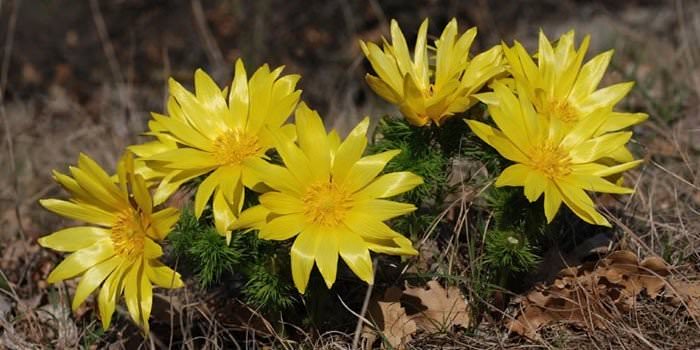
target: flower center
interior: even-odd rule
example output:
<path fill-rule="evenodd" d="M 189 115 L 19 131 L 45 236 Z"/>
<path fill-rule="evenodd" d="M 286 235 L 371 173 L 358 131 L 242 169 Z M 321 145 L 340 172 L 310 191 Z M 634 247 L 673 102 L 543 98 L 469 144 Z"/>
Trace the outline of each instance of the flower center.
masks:
<path fill-rule="evenodd" d="M 548 178 L 553 179 L 561 178 L 570 174 L 572 170 L 568 153 L 562 150 L 557 146 L 546 142 L 544 145 L 534 148 L 530 154 L 531 166 L 545 174 Z"/>
<path fill-rule="evenodd" d="M 574 123 L 578 121 L 579 117 L 579 112 L 577 108 L 565 100 L 559 100 L 554 99 L 544 102 L 544 105 L 540 112 L 549 118 L 555 118 L 565 123 Z"/>
<path fill-rule="evenodd" d="M 144 249 L 144 242 L 145 232 L 141 220 L 133 210 L 127 210 L 117 215 L 117 219 L 111 230 L 111 238 L 115 253 L 126 258 L 134 258 L 142 254 Z"/>
<path fill-rule="evenodd" d="M 345 217 L 347 213 L 352 207 L 352 203 L 351 194 L 338 187 L 338 186 L 332 183 L 317 183 L 310 186 L 302 197 L 302 201 L 304 204 L 304 216 L 312 223 L 325 227 L 331 227 L 339 225 Z"/>
<path fill-rule="evenodd" d="M 214 155 L 221 165 L 236 165 L 241 164 L 247 158 L 260 154 L 263 150 L 256 136 L 247 134 L 236 130 L 227 132 L 218 137 L 214 143 Z"/>

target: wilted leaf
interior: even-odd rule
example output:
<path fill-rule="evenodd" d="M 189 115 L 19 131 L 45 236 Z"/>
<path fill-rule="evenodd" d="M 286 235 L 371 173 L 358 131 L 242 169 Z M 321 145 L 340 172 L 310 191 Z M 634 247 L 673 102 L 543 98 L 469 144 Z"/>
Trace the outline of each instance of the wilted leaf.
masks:
<path fill-rule="evenodd" d="M 684 304 L 687 307 L 688 313 L 694 317 L 700 317 L 700 281 L 689 282 L 685 281 L 675 280 L 670 282 L 671 286 L 673 287 L 669 292 L 671 302 L 676 305 Z"/>
<path fill-rule="evenodd" d="M 383 298 L 372 299 L 369 310 L 369 316 L 390 346 L 395 349 L 404 349 L 406 344 L 412 339 L 412 336 L 417 330 L 416 322 L 407 316 L 405 308 L 400 303 L 401 297 L 403 292 L 398 287 L 392 287 L 386 290 Z M 366 342 L 365 348 L 372 348 L 372 345 L 377 339 L 375 330 L 365 326 L 362 331 L 362 335 Z M 384 341 L 381 346 L 384 347 Z"/>
<path fill-rule="evenodd" d="M 438 282 L 433 280 L 427 283 L 427 288 L 417 287 L 407 287 L 403 295 L 417 298 L 417 302 L 405 302 L 420 312 L 413 317 L 419 329 L 429 332 L 438 332 L 447 330 L 456 325 L 466 328 L 470 327 L 470 311 L 458 287 L 451 286 L 446 289 L 441 286 Z"/>
<path fill-rule="evenodd" d="M 634 306 L 637 298 L 642 294 L 655 299 L 669 284 L 666 277 L 670 274 L 670 269 L 660 257 L 648 257 L 640 262 L 637 256 L 629 251 L 617 251 L 595 264 L 589 263 L 561 270 L 557 278 L 549 285 L 538 286 L 524 297 L 517 300 L 518 310 L 515 317 L 506 322 L 511 331 L 529 338 L 536 338 L 539 328 L 552 322 L 561 321 L 588 329 L 605 328 L 608 320 L 613 317 L 610 309 L 628 310 Z M 687 296 L 692 292 L 681 293 L 680 290 L 690 290 L 684 286 L 680 286 L 678 301 L 687 300 L 689 307 L 693 299 Z M 700 300 L 700 288 L 698 296 L 695 300 Z"/>

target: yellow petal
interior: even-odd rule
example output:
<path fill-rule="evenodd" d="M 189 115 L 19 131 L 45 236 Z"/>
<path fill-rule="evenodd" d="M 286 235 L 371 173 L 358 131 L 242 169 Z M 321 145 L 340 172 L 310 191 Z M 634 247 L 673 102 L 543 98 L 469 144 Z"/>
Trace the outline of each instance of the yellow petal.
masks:
<path fill-rule="evenodd" d="M 637 166 L 643 162 L 643 160 L 638 160 L 629 162 L 610 167 L 605 167 L 598 169 L 591 174 L 598 176 L 604 177 L 622 172 L 628 170 Z"/>
<path fill-rule="evenodd" d="M 153 293 L 151 284 L 147 274 L 142 271 L 140 274 L 139 289 L 139 305 L 141 316 L 140 322 L 143 326 L 145 332 L 149 332 L 149 319 L 151 314 L 152 306 L 152 295 Z"/>
<path fill-rule="evenodd" d="M 597 88 L 609 64 L 614 50 L 609 50 L 596 56 L 585 64 L 581 69 L 575 84 L 571 92 L 571 97 L 575 100 L 581 100 L 588 96 Z"/>
<path fill-rule="evenodd" d="M 299 214 L 291 214 L 289 215 L 284 215 L 274 218 L 267 223 L 262 225 L 259 231 L 259 238 L 267 240 L 286 240 L 295 236 L 305 228 L 305 220 L 303 215 Z"/>
<path fill-rule="evenodd" d="M 114 197 L 118 199 L 122 198 L 119 190 L 115 184 L 111 180 L 108 174 L 93 160 L 85 154 L 81 153 L 79 157 L 78 164 L 81 169 L 90 175 L 90 177 L 97 181 L 102 187 Z"/>
<path fill-rule="evenodd" d="M 367 144 L 367 140 L 366 135 L 369 124 L 369 118 L 366 117 L 353 129 L 345 140 L 339 146 L 334 158 L 332 169 L 332 175 L 334 180 L 341 181 L 345 178 L 351 167 L 359 160 L 363 153 Z"/>
<path fill-rule="evenodd" d="M 609 193 L 624 194 L 629 194 L 634 192 L 634 190 L 629 188 L 618 186 L 598 176 L 583 174 L 578 174 L 574 173 L 570 175 L 570 179 L 578 185 L 585 190 L 597 192 Z"/>
<path fill-rule="evenodd" d="M 212 153 L 202 151 L 190 148 L 180 148 L 169 151 L 146 158 L 146 160 L 167 162 L 166 167 L 173 169 L 180 169 L 184 170 L 195 169 L 209 169 L 216 166 L 220 163 Z"/>
<path fill-rule="evenodd" d="M 123 275 L 123 270 L 122 265 L 115 270 L 105 281 L 98 295 L 98 302 L 100 317 L 102 322 L 103 330 L 108 329 L 110 325 L 112 316 L 114 311 L 117 297 L 117 290 L 121 290 L 120 286 Z"/>
<path fill-rule="evenodd" d="M 536 201 L 542 194 L 545 190 L 546 187 L 549 182 L 547 178 L 540 173 L 534 171 L 530 171 L 527 176 L 524 183 L 524 193 L 527 198 L 531 203 Z"/>
<path fill-rule="evenodd" d="M 209 169 L 198 169 L 196 170 L 171 170 L 160 182 L 153 195 L 154 205 L 158 205 L 163 203 L 181 186 L 185 183 L 209 171 Z"/>
<path fill-rule="evenodd" d="M 354 195 L 354 198 L 388 198 L 412 190 L 417 186 L 423 184 L 423 178 L 410 172 L 395 172 L 380 176 L 373 181 Z"/>
<path fill-rule="evenodd" d="M 600 128 L 599 132 L 600 134 L 608 132 L 617 131 L 628 127 L 634 125 L 638 124 L 648 119 L 648 115 L 644 113 L 630 113 L 612 112 Z"/>
<path fill-rule="evenodd" d="M 210 152 L 214 151 L 214 144 L 212 140 L 195 129 L 186 124 L 185 122 L 174 118 L 154 113 L 152 115 L 153 119 L 159 123 L 170 133 L 175 136 L 178 142 L 185 145 L 202 150 Z M 151 154 L 152 156 L 162 152 Z M 162 151 L 171 150 L 167 148 Z"/>
<path fill-rule="evenodd" d="M 575 185 L 560 180 L 557 184 L 562 195 L 563 202 L 578 216 L 583 220 L 591 224 L 611 227 L 609 223 L 601 214 L 596 211 L 594 203 L 588 195 L 580 188 Z"/>
<path fill-rule="evenodd" d="M 603 135 L 581 143 L 570 151 L 571 163 L 585 163 L 595 161 L 610 154 L 628 142 L 632 135 L 632 132 L 617 132 Z"/>
<path fill-rule="evenodd" d="M 355 211 L 349 213 L 343 221 L 345 225 L 354 233 L 364 238 L 371 238 L 379 240 L 392 240 L 401 235 L 382 222 L 382 221 L 373 217 L 371 213 Z"/>
<path fill-rule="evenodd" d="M 40 204 L 47 209 L 62 216 L 102 226 L 111 226 L 115 219 L 114 214 L 103 210 L 95 206 L 79 203 L 75 203 L 62 200 L 52 199 L 45 199 L 40 200 Z"/>
<path fill-rule="evenodd" d="M 213 115 L 217 116 L 219 119 L 224 120 L 228 111 L 228 107 L 221 90 L 211 77 L 201 69 L 196 69 L 194 78 L 196 98 L 198 99 L 203 107 Z"/>
<path fill-rule="evenodd" d="M 270 213 L 268 209 L 261 205 L 258 205 L 247 209 L 243 211 L 239 217 L 228 229 L 231 230 L 236 230 L 244 228 L 258 228 L 265 223 L 267 217 Z"/>
<path fill-rule="evenodd" d="M 333 229 L 328 229 L 327 231 L 321 233 L 315 256 L 316 264 L 329 290 L 335 282 L 336 278 L 338 259 L 338 240 L 337 236 L 345 234 L 352 234 L 348 232 L 337 232 Z"/>
<path fill-rule="evenodd" d="M 350 212 L 366 213 L 376 220 L 383 221 L 399 216 L 407 214 L 417 209 L 413 204 L 392 201 L 381 199 L 370 199 L 370 200 L 357 201 Z"/>
<path fill-rule="evenodd" d="M 57 182 L 73 196 L 77 200 L 78 200 L 100 206 L 107 210 L 111 210 L 112 208 L 104 207 L 104 203 L 97 201 L 86 191 L 71 177 L 54 170 L 52 173 L 54 180 Z"/>
<path fill-rule="evenodd" d="M 307 228 L 298 235 L 293 244 L 291 250 L 291 267 L 294 283 L 300 293 L 304 293 L 314 264 L 315 256 L 320 240 L 320 232 L 314 227 L 312 226 Z"/>
<path fill-rule="evenodd" d="M 142 259 L 137 259 L 132 265 L 123 280 L 124 296 L 127 305 L 127 309 L 132 319 L 137 325 L 141 326 L 142 317 L 141 314 L 139 292 L 140 292 L 139 283 L 141 279 L 142 269 Z"/>
<path fill-rule="evenodd" d="M 259 158 L 254 158 L 245 162 L 245 166 L 253 172 L 255 176 L 263 180 L 268 185 L 274 189 L 290 193 L 300 194 L 305 188 L 299 180 L 291 174 L 287 168 L 277 165 L 271 164 Z"/>
<path fill-rule="evenodd" d="M 504 158 L 517 162 L 526 162 L 528 158 L 523 153 L 515 144 L 505 137 L 505 136 L 501 131 L 491 127 L 486 124 L 472 120 L 466 120 L 466 121 L 470 128 L 478 137 L 498 151 Z"/>
<path fill-rule="evenodd" d="M 350 192 L 354 192 L 364 187 L 377 177 L 377 176 L 384 168 L 388 162 L 401 152 L 399 150 L 392 150 L 363 157 L 358 160 L 349 170 L 346 177 L 342 180 L 342 184 L 345 189 Z"/>
<path fill-rule="evenodd" d="M 38 239 L 38 243 L 45 248 L 50 248 L 54 250 L 66 252 L 73 252 L 90 246 L 94 244 L 98 241 L 110 237 L 110 232 L 108 229 L 88 226 L 83 226 L 79 227 L 73 227 L 57 231 L 51 234 Z"/>
<path fill-rule="evenodd" d="M 526 180 L 530 173 L 534 171 L 534 170 L 522 164 L 513 164 L 504 170 L 498 178 L 495 184 L 497 187 L 508 186 L 525 186 Z"/>
<path fill-rule="evenodd" d="M 321 118 L 316 111 L 309 109 L 303 101 L 297 109 L 295 116 L 299 146 L 309 160 L 313 160 L 313 165 L 311 169 L 315 179 L 324 181 L 328 180 L 330 173 L 330 156 L 328 138 Z"/>
<path fill-rule="evenodd" d="M 179 221 L 180 213 L 178 209 L 171 207 L 169 207 L 153 213 L 152 217 L 152 225 L 155 234 L 153 238 L 159 240 L 164 239 L 171 231 L 173 226 Z"/>
<path fill-rule="evenodd" d="M 204 107 L 204 104 L 188 91 L 180 84 L 171 78 L 169 81 L 169 86 L 170 94 L 176 99 L 179 106 L 189 122 L 203 135 L 208 135 L 211 140 L 213 136 L 222 134 L 227 128 L 222 118 L 212 118 L 211 113 L 208 109 Z M 206 74 L 202 72 L 201 74 Z"/>
<path fill-rule="evenodd" d="M 119 195 L 115 195 L 101 185 L 101 183 L 91 177 L 86 173 L 80 169 L 75 167 L 68 167 L 79 186 L 85 190 L 89 196 L 91 202 L 97 201 L 105 204 L 99 206 L 104 207 L 114 210 L 118 210 L 125 205 L 121 196 Z"/>
<path fill-rule="evenodd" d="M 238 199 L 244 199 L 243 195 L 239 192 L 242 190 L 241 185 L 242 167 L 235 165 L 228 165 L 220 168 L 221 170 L 221 178 L 219 190 L 223 193 L 227 201 L 235 208 L 236 208 L 243 204 Z"/>
<path fill-rule="evenodd" d="M 91 246 L 77 251 L 67 256 L 48 276 L 47 282 L 54 283 L 77 276 L 89 268 L 98 264 L 114 255 L 113 247 L 110 239 L 103 239 Z"/>
<path fill-rule="evenodd" d="M 262 127 L 266 123 L 268 114 L 267 112 L 270 106 L 270 102 L 273 82 L 275 78 L 270 71 L 268 65 L 267 63 L 254 72 L 249 82 L 249 112 L 246 130 L 251 133 L 257 133 Z"/>
<path fill-rule="evenodd" d="M 293 91 L 297 82 L 299 81 L 301 75 L 287 75 L 276 81 L 273 87 L 270 109 L 268 112 L 268 125 L 275 127 L 282 125 L 289 117 L 299 101 L 301 93 L 300 90 Z"/>
<path fill-rule="evenodd" d="M 560 192 L 556 185 L 550 181 L 547 182 L 544 193 L 544 203 L 545 215 L 549 224 L 553 220 L 557 213 L 562 201 L 562 197 Z"/>
<path fill-rule="evenodd" d="M 145 181 L 142 176 L 138 175 L 131 174 L 130 178 L 131 186 L 133 197 L 139 208 L 144 214 L 149 215 L 152 213 L 153 206 L 153 202 L 149 191 Z"/>
<path fill-rule="evenodd" d="M 611 107 L 618 103 L 625 95 L 627 95 L 634 85 L 634 82 L 627 82 L 612 85 L 596 91 L 587 97 L 581 104 L 583 111 L 590 111 L 604 107 Z"/>
<path fill-rule="evenodd" d="M 118 264 L 122 262 L 122 258 L 118 256 L 114 256 L 88 269 L 83 275 L 76 289 L 72 304 L 72 309 L 75 311 L 96 288 L 106 279 L 108 275 L 114 271 Z"/>
<path fill-rule="evenodd" d="M 396 104 L 400 102 L 401 98 L 396 91 L 391 88 L 388 84 L 379 78 L 368 73 L 365 76 L 365 80 L 372 90 L 389 103 Z"/>
<path fill-rule="evenodd" d="M 337 235 L 339 254 L 351 270 L 362 280 L 369 284 L 374 284 L 374 277 L 372 261 L 367 246 L 359 236 L 352 234 L 346 234 L 342 235 Z"/>
<path fill-rule="evenodd" d="M 220 184 L 222 180 L 221 178 L 224 171 L 222 168 L 218 168 L 212 173 L 207 176 L 200 184 L 197 189 L 195 196 L 195 202 L 194 211 L 195 217 L 199 218 L 201 215 L 207 203 L 211 197 L 214 191 Z"/>
<path fill-rule="evenodd" d="M 284 162 L 285 165 L 291 174 L 302 183 L 310 183 L 316 179 L 313 174 L 310 160 L 304 152 L 300 148 L 296 146 L 292 140 L 287 139 L 273 133 L 275 140 L 275 147 Z M 297 127 L 297 134 L 300 133 L 299 127 Z"/>
<path fill-rule="evenodd" d="M 235 64 L 235 71 L 234 78 L 231 85 L 229 96 L 229 105 L 232 115 L 232 119 L 230 122 L 230 128 L 238 130 L 242 130 L 247 123 L 249 102 L 248 84 L 246 71 L 242 60 L 238 59 Z"/>
<path fill-rule="evenodd" d="M 163 251 L 161 246 L 149 238 L 148 237 L 144 237 L 144 247 L 143 256 L 147 259 L 155 259 L 163 255 Z"/>
<path fill-rule="evenodd" d="M 180 274 L 156 260 L 152 260 L 147 262 L 146 272 L 150 281 L 160 287 L 165 288 L 179 288 L 184 286 Z"/>
<path fill-rule="evenodd" d="M 280 192 L 267 192 L 259 197 L 260 203 L 273 213 L 280 214 L 286 214 L 299 213 L 304 210 L 304 203 L 299 198 Z"/>
<path fill-rule="evenodd" d="M 236 219 L 234 212 L 230 206 L 226 201 L 221 191 L 216 191 L 214 195 L 213 208 L 213 212 L 214 216 L 215 226 L 218 232 L 222 235 L 224 235 L 230 232 L 229 227 L 231 227 L 233 223 Z"/>

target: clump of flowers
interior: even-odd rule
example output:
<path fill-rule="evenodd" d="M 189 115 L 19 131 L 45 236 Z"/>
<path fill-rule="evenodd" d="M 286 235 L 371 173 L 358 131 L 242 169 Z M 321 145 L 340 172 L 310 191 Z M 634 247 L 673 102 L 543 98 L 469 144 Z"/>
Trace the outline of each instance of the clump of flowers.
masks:
<path fill-rule="evenodd" d="M 377 75 L 366 74 L 366 81 L 377 94 L 387 101 L 398 106 L 410 124 L 421 126 L 431 123 L 439 125 L 448 117 L 465 111 L 478 102 L 472 95 L 479 90 L 490 80 L 504 71 L 501 48 L 497 46 L 473 57 L 470 56 L 470 49 L 477 33 L 475 27 L 458 36 L 458 25 L 455 19 L 451 20 L 435 43 L 434 55 L 429 53 L 427 39 L 428 19 L 420 25 L 412 59 L 404 36 L 395 20 L 391 20 L 391 44 L 384 40 L 383 51 L 377 44 L 360 42 L 362 50 L 368 59 Z"/>
<path fill-rule="evenodd" d="M 604 121 L 592 136 L 598 136 L 608 132 L 617 131 L 639 123 L 647 119 L 647 115 L 643 113 L 630 113 L 614 111 L 615 106 L 629 93 L 633 86 L 634 82 L 624 82 L 598 89 L 600 83 L 613 55 L 613 49 L 597 55 L 583 65 L 583 61 L 589 45 L 590 37 L 586 36 L 577 50 L 574 46 L 575 32 L 572 30 L 561 36 L 553 45 L 541 30 L 539 34 L 539 49 L 534 58 L 517 40 L 512 48 L 502 43 L 503 51 L 513 80 L 517 82 L 533 104 L 536 111 L 543 117 L 550 120 L 555 119 L 560 122 L 563 129 L 570 130 L 579 122 L 598 114 L 605 113 Z M 625 146 L 606 152 L 606 157 L 612 158 L 620 162 L 628 162 L 635 159 Z"/>
<path fill-rule="evenodd" d="M 595 163 L 625 145 L 632 135 L 632 132 L 615 132 L 594 136 L 608 118 L 608 114 L 603 111 L 598 111 L 579 121 L 570 129 L 565 128 L 559 120 L 554 118 L 546 119 L 539 116 L 523 87 L 516 81 L 517 87 L 515 96 L 506 85 L 496 82 L 492 84 L 494 91 L 488 98 L 489 103 L 488 110 L 498 129 L 474 120 L 466 121 L 473 132 L 507 159 L 515 163 L 504 170 L 497 179 L 496 186 L 522 186 L 526 197 L 532 203 L 544 194 L 544 210 L 548 222 L 552 221 L 563 201 L 575 214 L 588 223 L 609 226 L 608 221 L 595 210 L 594 204 L 585 191 L 613 193 L 633 193 L 631 189 L 618 186 L 604 179 L 604 177 L 619 173 L 638 165 L 641 161 L 632 161 L 611 167 Z"/>
<path fill-rule="evenodd" d="M 505 284 L 512 275 L 528 272 L 537 264 L 540 238 L 552 231 L 567 233 L 555 220 L 563 205 L 573 213 L 568 218 L 599 226 L 612 226 L 595 205 L 590 193 L 630 194 L 633 190 L 623 186 L 620 174 L 640 164 L 626 147 L 634 133 L 624 130 L 648 118 L 645 114 L 616 111 L 617 105 L 633 86 L 628 82 L 597 89 L 613 54 L 609 50 L 584 63 L 589 37 L 576 50 L 573 30 L 553 44 L 540 32 L 539 50 L 532 56 L 517 40 L 513 46 L 502 44 L 472 56 L 476 27 L 460 33 L 456 19 L 449 22 L 429 48 L 427 18 L 420 27 L 412 54 L 397 22 L 391 20 L 391 42 L 360 44 L 375 73 L 366 75 L 366 82 L 380 97 L 398 106 L 404 118 L 383 119 L 371 135 L 368 116 L 358 123 L 343 140 L 336 131 L 328 132 L 320 115 L 300 100 L 299 75 L 282 75 L 282 66 L 272 70 L 264 64 L 249 77 L 241 59 L 236 62 L 232 84 L 222 89 L 201 69 L 194 73 L 194 94 L 171 78 L 167 115 L 153 113 L 146 134 L 152 141 L 130 146 L 112 176 L 90 158 L 81 154 L 77 167 L 70 167 L 71 176 L 54 171 L 54 179 L 70 193 L 70 200 L 46 199 L 40 203 L 54 213 L 92 224 L 60 230 L 38 240 L 42 246 L 70 254 L 47 276 L 50 283 L 81 276 L 73 301 L 74 310 L 99 287 L 97 298 L 103 327 L 108 328 L 118 299 L 123 295 L 132 320 L 148 332 L 154 284 L 168 289 L 184 286 L 179 274 L 159 261 L 164 252 L 160 244 L 168 237 L 171 253 L 182 259 L 181 272 L 204 287 L 225 283 L 256 310 L 279 317 L 284 311 L 306 307 L 302 294 L 332 288 L 344 270 L 338 268 L 341 258 L 352 273 L 342 281 L 376 283 L 372 253 L 409 257 L 419 254 L 413 244 L 433 233 L 443 234 L 464 223 L 450 222 L 448 198 L 457 195 L 461 185 L 484 186 L 485 205 L 474 200 L 474 216 L 489 210 L 488 219 L 467 223 L 478 233 L 467 240 L 485 247 L 472 269 L 485 267 L 483 285 Z M 157 209 L 180 188 L 197 188 L 182 214 L 174 208 Z M 484 163 L 487 175 L 477 180 L 456 176 L 455 164 L 467 161 Z M 408 280 L 412 272 L 405 268 L 397 279 Z M 399 264 L 410 264 L 410 258 L 393 258 Z M 494 234 L 485 234 L 493 218 Z M 507 187 L 523 187 L 523 194 Z M 532 202 L 543 202 L 543 210 Z M 294 123 L 287 122 L 294 111 Z"/>
<path fill-rule="evenodd" d="M 152 305 L 152 284 L 168 289 L 184 286 L 179 274 L 157 260 L 164 254 L 158 242 L 166 238 L 172 227 L 178 220 L 180 212 L 172 207 L 154 211 L 152 198 L 142 176 L 135 173 L 131 154 L 127 153 L 119 162 L 117 174 L 118 179 L 115 184 L 103 169 L 85 154 L 80 155 L 77 167 L 70 167 L 71 176 L 54 171 L 54 178 L 71 196 L 70 200 L 50 199 L 41 200 L 41 204 L 47 209 L 62 216 L 95 225 L 73 227 L 61 230 L 39 239 L 39 245 L 59 251 L 71 253 L 48 276 L 48 283 L 54 283 L 80 276 L 80 281 L 74 295 L 72 306 L 75 310 L 99 287 L 98 304 L 103 327 L 108 329 L 118 299 L 123 294 L 131 319 L 147 331 Z"/>

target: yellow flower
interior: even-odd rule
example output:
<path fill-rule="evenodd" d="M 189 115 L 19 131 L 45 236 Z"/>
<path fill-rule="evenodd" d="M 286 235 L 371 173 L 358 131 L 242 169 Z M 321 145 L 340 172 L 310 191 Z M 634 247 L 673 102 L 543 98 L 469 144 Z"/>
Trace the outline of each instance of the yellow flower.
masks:
<path fill-rule="evenodd" d="M 479 90 L 491 79 L 505 70 L 500 46 L 495 47 L 470 59 L 469 51 L 477 33 L 476 27 L 459 36 L 457 22 L 454 18 L 444 29 L 439 39 L 435 41 L 436 55 L 428 55 L 427 35 L 428 23 L 426 18 L 420 27 L 414 50 L 413 59 L 411 59 L 405 38 L 395 20 L 391 21 L 392 44 L 384 41 L 383 50 L 373 43 L 360 42 L 361 47 L 377 75 L 366 74 L 366 81 L 375 92 L 388 102 L 398 105 L 403 114 L 411 124 L 422 126 L 430 122 L 440 125 L 448 116 L 466 111 L 478 101 L 471 95 Z M 435 62 L 433 70 L 430 65 L 431 60 Z"/>
<path fill-rule="evenodd" d="M 133 320 L 147 331 L 152 304 L 152 283 L 165 288 L 175 288 L 183 285 L 179 274 L 157 260 L 164 253 L 156 242 L 166 237 L 179 217 L 179 212 L 173 207 L 154 212 L 151 196 L 142 176 L 134 173 L 133 164 L 130 153 L 123 157 L 118 166 L 118 183 L 113 182 L 104 170 L 88 156 L 81 154 L 77 167 L 70 167 L 71 176 L 54 171 L 54 179 L 72 195 L 71 200 L 45 199 L 40 201 L 45 208 L 62 216 L 96 225 L 73 227 L 55 232 L 38 240 L 41 246 L 59 251 L 72 253 L 59 264 L 48 276 L 48 283 L 54 283 L 81 275 L 72 304 L 74 311 L 99 286 L 98 302 L 103 328 L 109 327 L 117 298 L 124 294 L 128 310 Z"/>
<path fill-rule="evenodd" d="M 547 220 L 551 222 L 563 201 L 576 214 L 588 223 L 609 226 L 608 221 L 596 210 L 593 202 L 585 191 L 612 193 L 633 193 L 632 189 L 621 187 L 607 181 L 604 177 L 620 173 L 637 165 L 642 161 L 632 161 L 609 167 L 595 162 L 625 144 L 631 138 L 632 132 L 614 132 L 596 136 L 597 131 L 606 123 L 609 114 L 596 111 L 567 129 L 559 119 L 553 118 L 546 120 L 538 115 L 523 86 L 516 85 L 517 98 L 507 86 L 496 81 L 492 85 L 494 92 L 489 96 L 488 110 L 498 129 L 473 120 L 466 121 L 473 132 L 507 159 L 516 162 L 504 170 L 496 182 L 496 186 L 523 186 L 525 195 L 531 203 L 535 201 L 544 193 L 544 207 Z"/>
<path fill-rule="evenodd" d="M 195 95 L 171 79 L 169 83 L 171 96 L 167 106 L 170 117 L 154 113 L 150 125 L 150 134 L 159 139 L 146 144 L 130 147 L 151 170 L 152 176 L 163 176 L 154 196 L 157 203 L 161 203 L 184 183 L 202 175 L 207 175 L 197 189 L 194 206 L 195 216 L 200 217 L 209 199 L 213 197 L 213 211 L 216 230 L 230 241 L 231 231 L 227 229 L 237 218 L 244 202 L 244 187 L 253 188 L 259 181 L 249 169 L 250 161 L 266 157 L 264 153 L 272 147 L 273 134 L 293 132 L 293 127 L 283 128 L 283 124 L 296 106 L 301 92 L 295 88 L 299 75 L 280 76 L 283 66 L 271 71 L 266 64 L 258 69 L 248 81 L 243 63 L 239 60 L 236 64 L 234 78 L 230 87 L 222 90 L 202 69 L 195 72 Z"/>
<path fill-rule="evenodd" d="M 315 261 L 329 289 L 335 281 L 339 255 L 357 276 L 368 283 L 373 283 L 373 269 L 369 251 L 391 254 L 415 255 L 411 241 L 382 222 L 416 210 L 412 204 L 390 201 L 385 199 L 408 191 L 422 183 L 422 178 L 410 172 L 396 172 L 380 175 L 386 164 L 400 152 L 395 150 L 362 157 L 367 143 L 366 133 L 369 123 L 368 117 L 353 129 L 343 143 L 334 131 L 327 135 L 320 116 L 302 103 L 295 113 L 298 144 L 287 138 L 276 137 L 275 145 L 286 167 L 271 164 L 260 159 L 253 161 L 253 166 L 264 181 L 272 190 L 259 196 L 260 205 L 244 211 L 239 222 L 234 224 L 234 228 L 253 227 L 259 229 L 259 237 L 268 240 L 286 240 L 296 236 L 291 251 L 291 265 L 294 283 L 303 294 Z"/>
<path fill-rule="evenodd" d="M 561 36 L 554 47 L 541 30 L 539 36 L 539 50 L 536 56 L 537 64 L 520 43 L 516 41 L 512 49 L 502 43 L 504 53 L 514 80 L 521 84 L 538 112 L 547 118 L 552 118 L 560 120 L 563 128 L 570 129 L 579 121 L 588 118 L 595 113 L 608 113 L 604 123 L 594 135 L 598 136 L 608 132 L 620 130 L 643 121 L 649 117 L 643 113 L 633 113 L 613 112 L 613 108 L 633 88 L 633 82 L 618 83 L 601 89 L 597 89 L 613 55 L 613 50 L 599 54 L 582 65 L 591 37 L 586 36 L 577 51 L 574 46 L 575 32 L 571 31 Z M 608 156 L 620 162 L 627 162 L 633 160 L 633 156 L 622 146 Z"/>

